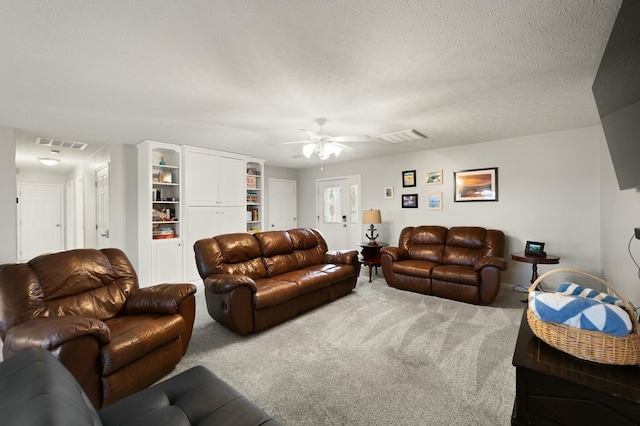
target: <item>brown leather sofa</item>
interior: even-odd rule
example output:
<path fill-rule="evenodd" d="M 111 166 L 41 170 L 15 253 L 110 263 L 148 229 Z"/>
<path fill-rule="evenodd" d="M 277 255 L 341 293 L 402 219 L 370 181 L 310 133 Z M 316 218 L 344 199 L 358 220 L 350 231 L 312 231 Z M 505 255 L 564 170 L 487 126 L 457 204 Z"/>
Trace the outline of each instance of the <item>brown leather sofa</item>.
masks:
<path fill-rule="evenodd" d="M 384 277 L 388 285 L 392 287 L 461 301 L 474 304 L 487 305 L 494 301 L 500 289 L 501 271 L 507 270 L 507 261 L 503 258 L 505 247 L 505 234 L 498 230 L 489 230 L 479 227 L 453 227 L 449 229 L 441 226 L 405 227 L 401 232 L 398 247 L 385 247 L 381 249 L 381 264 Z"/>
<path fill-rule="evenodd" d="M 357 251 L 328 251 L 326 242 L 317 230 L 300 228 L 287 231 L 272 231 L 253 234 L 244 233 L 226 234 L 197 241 L 194 246 L 196 262 L 200 276 L 204 281 L 207 309 L 213 319 L 237 333 L 243 335 L 263 330 L 294 317 L 299 314 L 348 294 L 354 289 L 360 269 Z"/>
<path fill-rule="evenodd" d="M 0 265 L 0 336 L 3 341 L 3 355 L 5 359 L 29 347 L 40 347 L 48 350 L 73 374 L 96 408 L 104 407 L 152 384 L 174 368 L 184 354 L 190 341 L 195 313 L 195 286 L 191 284 L 162 284 L 140 289 L 136 273 L 124 253 L 117 249 L 79 249 L 38 256 L 27 263 Z"/>

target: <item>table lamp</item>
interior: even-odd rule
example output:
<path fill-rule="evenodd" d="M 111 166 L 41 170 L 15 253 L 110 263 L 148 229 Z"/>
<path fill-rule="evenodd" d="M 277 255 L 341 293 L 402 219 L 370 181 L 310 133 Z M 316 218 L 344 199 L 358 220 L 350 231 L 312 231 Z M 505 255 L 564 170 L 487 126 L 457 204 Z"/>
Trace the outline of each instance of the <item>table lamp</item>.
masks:
<path fill-rule="evenodd" d="M 373 224 L 381 224 L 381 217 L 380 210 L 375 210 L 371 209 L 369 210 L 363 210 L 363 224 L 369 224 L 370 226 L 369 231 L 371 235 L 365 234 L 365 235 L 369 240 L 369 245 L 377 245 L 375 240 L 379 236 L 376 232 L 375 237 L 374 235 L 376 229 Z"/>

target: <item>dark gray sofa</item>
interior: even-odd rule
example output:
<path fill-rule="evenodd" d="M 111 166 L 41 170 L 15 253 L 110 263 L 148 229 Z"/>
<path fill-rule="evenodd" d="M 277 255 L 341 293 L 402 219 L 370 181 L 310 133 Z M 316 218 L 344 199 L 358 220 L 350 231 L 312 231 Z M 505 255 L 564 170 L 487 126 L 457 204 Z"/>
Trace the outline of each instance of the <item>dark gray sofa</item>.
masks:
<path fill-rule="evenodd" d="M 93 406 L 79 384 L 64 366 L 50 353 L 42 348 L 32 347 L 20 352 L 0 363 L 0 424 L 5 425 L 35 426 L 44 425 L 77 426 L 92 425 L 125 425 L 148 426 L 171 425 L 279 425 L 271 417 L 203 366 L 194 367 L 167 380 L 131 395 L 98 411 Z"/>

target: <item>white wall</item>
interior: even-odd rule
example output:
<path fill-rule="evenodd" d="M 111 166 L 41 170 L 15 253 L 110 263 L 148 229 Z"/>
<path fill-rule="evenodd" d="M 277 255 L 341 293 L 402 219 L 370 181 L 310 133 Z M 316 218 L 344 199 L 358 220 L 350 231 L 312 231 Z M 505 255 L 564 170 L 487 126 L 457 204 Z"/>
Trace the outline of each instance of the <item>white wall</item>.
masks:
<path fill-rule="evenodd" d="M 15 148 L 16 134 L 13 128 L 0 127 L 0 214 L 3 224 L 0 229 L 0 264 L 7 263 L 13 263 L 17 261 L 17 213 L 16 206 L 17 188 L 16 181 Z"/>
<path fill-rule="evenodd" d="M 633 261 L 629 252 L 635 257 L 636 261 L 640 263 L 640 240 L 633 238 L 635 228 L 640 226 L 640 193 L 637 189 L 619 190 L 612 163 L 606 143 L 603 132 L 600 132 L 601 184 L 602 201 L 601 206 L 601 238 L 603 277 L 618 290 L 636 307 L 640 306 L 640 281 L 637 268 Z"/>
<path fill-rule="evenodd" d="M 523 250 L 526 240 L 545 241 L 546 251 L 561 256 L 561 266 L 585 270 L 597 274 L 601 274 L 600 245 L 600 126 L 423 152 L 344 163 L 325 162 L 324 171 L 317 167 L 300 170 L 298 188 L 299 226 L 315 226 L 316 206 L 314 188 L 316 179 L 350 175 L 360 173 L 362 177 L 362 209 L 380 208 L 384 223 L 378 226 L 379 240 L 396 244 L 402 227 L 419 225 L 466 226 L 480 226 L 502 230 L 507 236 L 507 254 L 510 269 L 503 275 L 503 283 L 529 284 L 532 266 L 510 260 L 509 253 Z M 453 171 L 498 166 L 498 178 L 499 202 L 453 203 Z M 426 193 L 434 191 L 443 191 L 443 211 L 425 210 Z M 444 184 L 439 186 L 424 185 L 424 171 L 443 168 Z M 400 199 L 402 194 L 419 193 L 419 209 L 401 209 Z M 402 188 L 401 171 L 416 169 L 418 186 L 410 188 Z M 395 197 L 391 200 L 384 199 L 384 186 L 394 186 Z M 540 273 L 553 268 L 549 266 L 539 266 Z"/>

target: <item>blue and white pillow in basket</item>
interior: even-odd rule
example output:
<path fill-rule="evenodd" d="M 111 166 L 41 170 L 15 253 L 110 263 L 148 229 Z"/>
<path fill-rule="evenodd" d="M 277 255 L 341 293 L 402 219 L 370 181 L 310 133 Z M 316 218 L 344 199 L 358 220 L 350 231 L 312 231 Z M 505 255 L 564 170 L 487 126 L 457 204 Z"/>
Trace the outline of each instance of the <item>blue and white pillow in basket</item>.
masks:
<path fill-rule="evenodd" d="M 628 335 L 632 330 L 630 315 L 621 307 L 592 298 L 547 292 L 534 291 L 529 293 L 529 307 L 538 318 L 543 321 L 567 325 L 582 329 L 607 333 L 618 336 Z"/>

